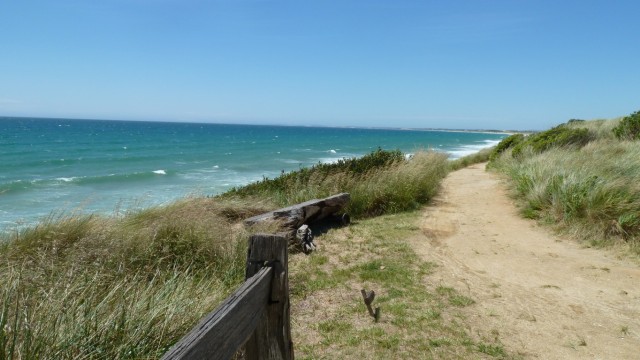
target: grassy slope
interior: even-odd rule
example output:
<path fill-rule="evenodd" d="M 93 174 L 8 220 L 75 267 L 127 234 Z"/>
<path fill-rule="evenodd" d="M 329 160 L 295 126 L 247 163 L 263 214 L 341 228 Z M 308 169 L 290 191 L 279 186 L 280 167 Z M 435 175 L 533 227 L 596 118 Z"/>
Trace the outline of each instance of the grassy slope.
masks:
<path fill-rule="evenodd" d="M 537 151 L 526 142 L 518 146 L 520 154 L 513 156 L 512 149 L 507 150 L 492 161 L 491 166 L 510 177 L 514 195 L 520 203 L 524 216 L 540 220 L 567 234 L 596 246 L 622 245 L 634 254 L 640 255 L 640 142 L 616 139 L 612 132 L 621 119 L 580 122 L 572 122 L 563 126 L 570 129 L 587 129 L 590 140 L 585 146 L 564 146 L 554 145 L 543 151 Z"/>
<path fill-rule="evenodd" d="M 277 179 L 264 181 L 219 197 L 186 199 L 166 207 L 154 208 L 120 218 L 106 218 L 94 216 L 71 216 L 52 219 L 2 240 L 0 271 L 0 358 L 139 358 L 160 356 L 243 280 L 246 240 L 249 232 L 275 229 L 245 229 L 237 225 L 240 219 L 284 205 L 343 191 L 351 192 L 354 201 L 349 210 L 356 221 L 380 214 L 399 213 L 417 209 L 436 193 L 440 182 L 451 168 L 444 155 L 421 152 L 408 161 L 399 153 L 376 152 L 360 162 L 347 161 L 332 165 L 322 165 Z M 429 264 L 421 264 L 399 236 L 393 243 L 384 243 L 381 237 L 388 233 L 379 227 L 397 221 L 404 224 L 393 228 L 404 234 L 402 227 L 412 228 L 402 216 L 414 216 L 406 212 L 398 217 L 371 218 L 353 227 L 361 256 L 342 270 L 331 270 L 323 286 L 323 279 L 306 279 L 303 269 L 292 266 L 292 285 L 294 301 L 301 302 L 334 286 L 337 278 L 365 284 L 379 284 L 386 289 L 378 300 L 393 317 L 394 324 L 360 333 L 353 327 L 345 354 L 357 353 L 356 349 L 371 341 L 388 345 L 394 356 L 410 358 L 417 354 L 430 353 L 441 345 L 461 350 L 461 355 L 476 352 L 502 356 L 501 347 L 472 343 L 459 325 L 441 323 L 436 313 L 460 300 L 452 289 L 444 287 L 435 295 L 421 289 L 420 283 L 428 273 Z M 414 329 L 433 326 L 429 331 L 430 342 L 415 334 L 407 334 L 398 330 L 410 323 Z M 329 253 L 293 260 L 315 264 L 324 262 Z M 324 351 L 322 347 L 307 347 L 302 340 L 301 345 L 310 355 Z M 374 271 L 382 262 L 389 265 L 382 277 Z M 322 327 L 323 336 L 330 336 L 333 324 L 325 323 Z M 419 319 L 410 319 L 407 314 L 419 314 Z M 399 347 L 410 349 L 404 354 Z M 384 256 L 377 249 L 386 249 Z"/>
<path fill-rule="evenodd" d="M 192 199 L 163 208 L 155 208 L 120 219 L 85 216 L 55 219 L 18 234 L 1 248 L 0 278 L 2 303 L 0 307 L 0 358 L 47 358 L 54 359 L 77 358 L 128 358 L 157 357 L 163 353 L 207 312 L 214 308 L 244 277 L 246 230 L 234 227 L 237 212 L 257 213 L 265 209 L 253 209 L 230 202 L 221 203 L 207 199 Z"/>

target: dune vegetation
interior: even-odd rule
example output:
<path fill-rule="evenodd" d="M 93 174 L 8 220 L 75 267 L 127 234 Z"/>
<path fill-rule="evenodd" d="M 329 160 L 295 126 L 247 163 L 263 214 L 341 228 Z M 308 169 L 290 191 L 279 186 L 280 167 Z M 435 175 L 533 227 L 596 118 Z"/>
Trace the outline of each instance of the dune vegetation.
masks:
<path fill-rule="evenodd" d="M 519 201 L 523 215 L 552 225 L 560 231 L 593 246 L 622 245 L 636 255 L 640 255 L 640 140 L 640 113 L 636 112 L 622 119 L 586 121 L 573 120 L 549 130 L 528 136 L 516 135 L 506 138 L 496 147 L 491 155 L 491 167 L 507 175 L 511 181 L 514 197 Z"/>
<path fill-rule="evenodd" d="M 446 154 L 431 152 L 418 152 L 408 160 L 401 151 L 386 151 L 379 149 L 358 159 L 344 159 L 332 164 L 320 164 L 286 174 L 274 179 L 267 179 L 230 191 L 221 197 L 246 199 L 254 197 L 272 200 L 281 206 L 303 202 L 315 198 L 321 198 L 342 192 L 350 192 L 352 199 L 346 211 L 354 217 L 367 217 L 416 209 L 435 195 L 440 181 L 449 172 L 449 165 Z"/>
<path fill-rule="evenodd" d="M 277 230 L 266 228 L 246 228 L 239 225 L 241 219 L 279 207 L 339 192 L 350 192 L 353 200 L 348 210 L 355 219 L 416 209 L 434 196 L 441 180 L 451 168 L 445 154 L 418 153 L 408 159 L 400 152 L 379 150 L 360 159 L 347 159 L 334 164 L 321 164 L 243 187 L 215 197 L 185 199 L 169 205 L 112 217 L 69 214 L 51 217 L 35 226 L 4 235 L 0 240 L 0 298 L 0 358 L 47 359 L 93 358 L 97 359 L 158 358 L 243 281 L 247 238 L 251 232 Z"/>
<path fill-rule="evenodd" d="M 164 208 L 151 209 L 121 218 L 106 218 L 94 216 L 64 216 L 50 219 L 32 228 L 20 232 L 5 240 L 0 250 L 3 260 L 0 266 L 0 276 L 2 304 L 0 308 L 0 358 L 45 359 L 88 358 L 154 358 L 162 354 L 209 310 L 214 307 L 244 278 L 246 230 L 234 226 L 239 213 L 262 211 L 259 207 L 250 209 L 243 205 L 217 202 L 210 199 L 188 199 Z"/>

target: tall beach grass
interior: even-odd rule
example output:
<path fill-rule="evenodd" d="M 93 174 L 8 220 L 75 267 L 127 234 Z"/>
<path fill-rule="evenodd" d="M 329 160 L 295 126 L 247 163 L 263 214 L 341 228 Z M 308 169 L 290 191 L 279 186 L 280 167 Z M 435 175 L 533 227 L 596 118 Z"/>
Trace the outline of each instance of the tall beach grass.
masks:
<path fill-rule="evenodd" d="M 634 254 L 640 254 L 640 142 L 615 139 L 612 131 L 619 124 L 620 119 L 572 122 L 565 125 L 571 129 L 586 129 L 589 133 L 590 141 L 582 146 L 551 146 L 545 151 L 537 151 L 524 142 L 520 154 L 514 157 L 511 149 L 504 152 L 492 162 L 491 166 L 506 174 L 510 178 L 514 193 L 521 203 L 524 215 L 553 225 L 560 230 L 592 245 L 604 246 L 614 244 L 625 244 Z"/>
<path fill-rule="evenodd" d="M 5 240 L 0 249 L 3 261 L 0 265 L 0 358 L 15 359 L 111 359 L 158 358 L 243 280 L 245 263 L 247 230 L 236 226 L 232 215 L 238 204 L 202 199 L 190 199 L 162 208 L 154 208 L 121 218 L 105 218 L 93 216 L 61 216 L 20 232 Z M 241 211 L 260 212 L 264 210 L 243 206 Z"/>
<path fill-rule="evenodd" d="M 440 181 L 449 170 L 446 154 L 419 153 L 409 159 L 399 152 L 378 151 L 360 160 L 345 160 L 335 164 L 321 165 L 248 186 L 217 197 L 184 199 L 168 206 L 152 208 L 120 217 L 104 217 L 88 215 L 72 215 L 53 216 L 39 224 L 0 239 L 0 359 L 131 359 L 159 357 L 243 281 L 248 234 L 257 231 L 277 231 L 273 228 L 247 228 L 239 225 L 241 219 L 279 207 L 339 192 L 350 192 L 353 198 L 349 210 L 355 218 L 414 209 L 426 202 L 437 192 Z"/>
<path fill-rule="evenodd" d="M 310 199 L 326 197 L 341 192 L 349 192 L 352 199 L 346 210 L 354 217 L 365 217 L 416 209 L 434 196 L 442 178 L 450 171 L 446 154 L 433 152 L 418 152 L 408 159 L 399 151 L 390 151 L 378 150 L 359 159 L 346 159 L 333 164 L 319 164 L 310 168 L 283 175 L 275 179 L 267 179 L 229 192 L 223 197 L 240 198 L 264 198 L 272 200 L 281 206 L 285 206 L 306 201 Z"/>

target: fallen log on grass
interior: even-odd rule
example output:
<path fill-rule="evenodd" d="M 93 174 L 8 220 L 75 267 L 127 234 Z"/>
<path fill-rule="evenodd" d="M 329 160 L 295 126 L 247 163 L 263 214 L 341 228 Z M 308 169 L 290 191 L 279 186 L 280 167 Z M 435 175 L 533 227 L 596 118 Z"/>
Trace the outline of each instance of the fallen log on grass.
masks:
<path fill-rule="evenodd" d="M 290 239 L 297 239 L 300 246 L 305 253 L 311 252 L 315 247 L 310 229 L 306 228 L 301 228 L 303 225 L 327 218 L 334 218 L 346 226 L 350 221 L 348 214 L 340 214 L 350 200 L 350 193 L 342 193 L 327 198 L 310 200 L 306 202 L 255 216 L 244 220 L 245 225 L 251 225 L 267 221 L 276 221 L 281 222 L 287 234 Z"/>
<path fill-rule="evenodd" d="M 255 216 L 244 220 L 245 224 L 251 225 L 265 221 L 282 221 L 283 225 L 290 229 L 296 229 L 305 224 L 320 220 L 337 213 L 344 209 L 350 200 L 350 193 L 342 193 L 327 198 L 310 200 L 306 202 Z"/>

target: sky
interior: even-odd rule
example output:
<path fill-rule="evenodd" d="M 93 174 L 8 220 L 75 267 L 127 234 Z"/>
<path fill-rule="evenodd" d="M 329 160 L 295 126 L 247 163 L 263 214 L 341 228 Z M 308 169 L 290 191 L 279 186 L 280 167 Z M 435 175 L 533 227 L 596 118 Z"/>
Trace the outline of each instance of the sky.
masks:
<path fill-rule="evenodd" d="M 624 116 L 640 109 L 640 20 L 640 1 L 454 0 L 447 1 L 423 0 L 208 0 L 7 0 L 0 2 L 0 116 L 17 116 L 260 124 L 475 129 L 544 129 L 573 118 L 590 119 Z"/>

